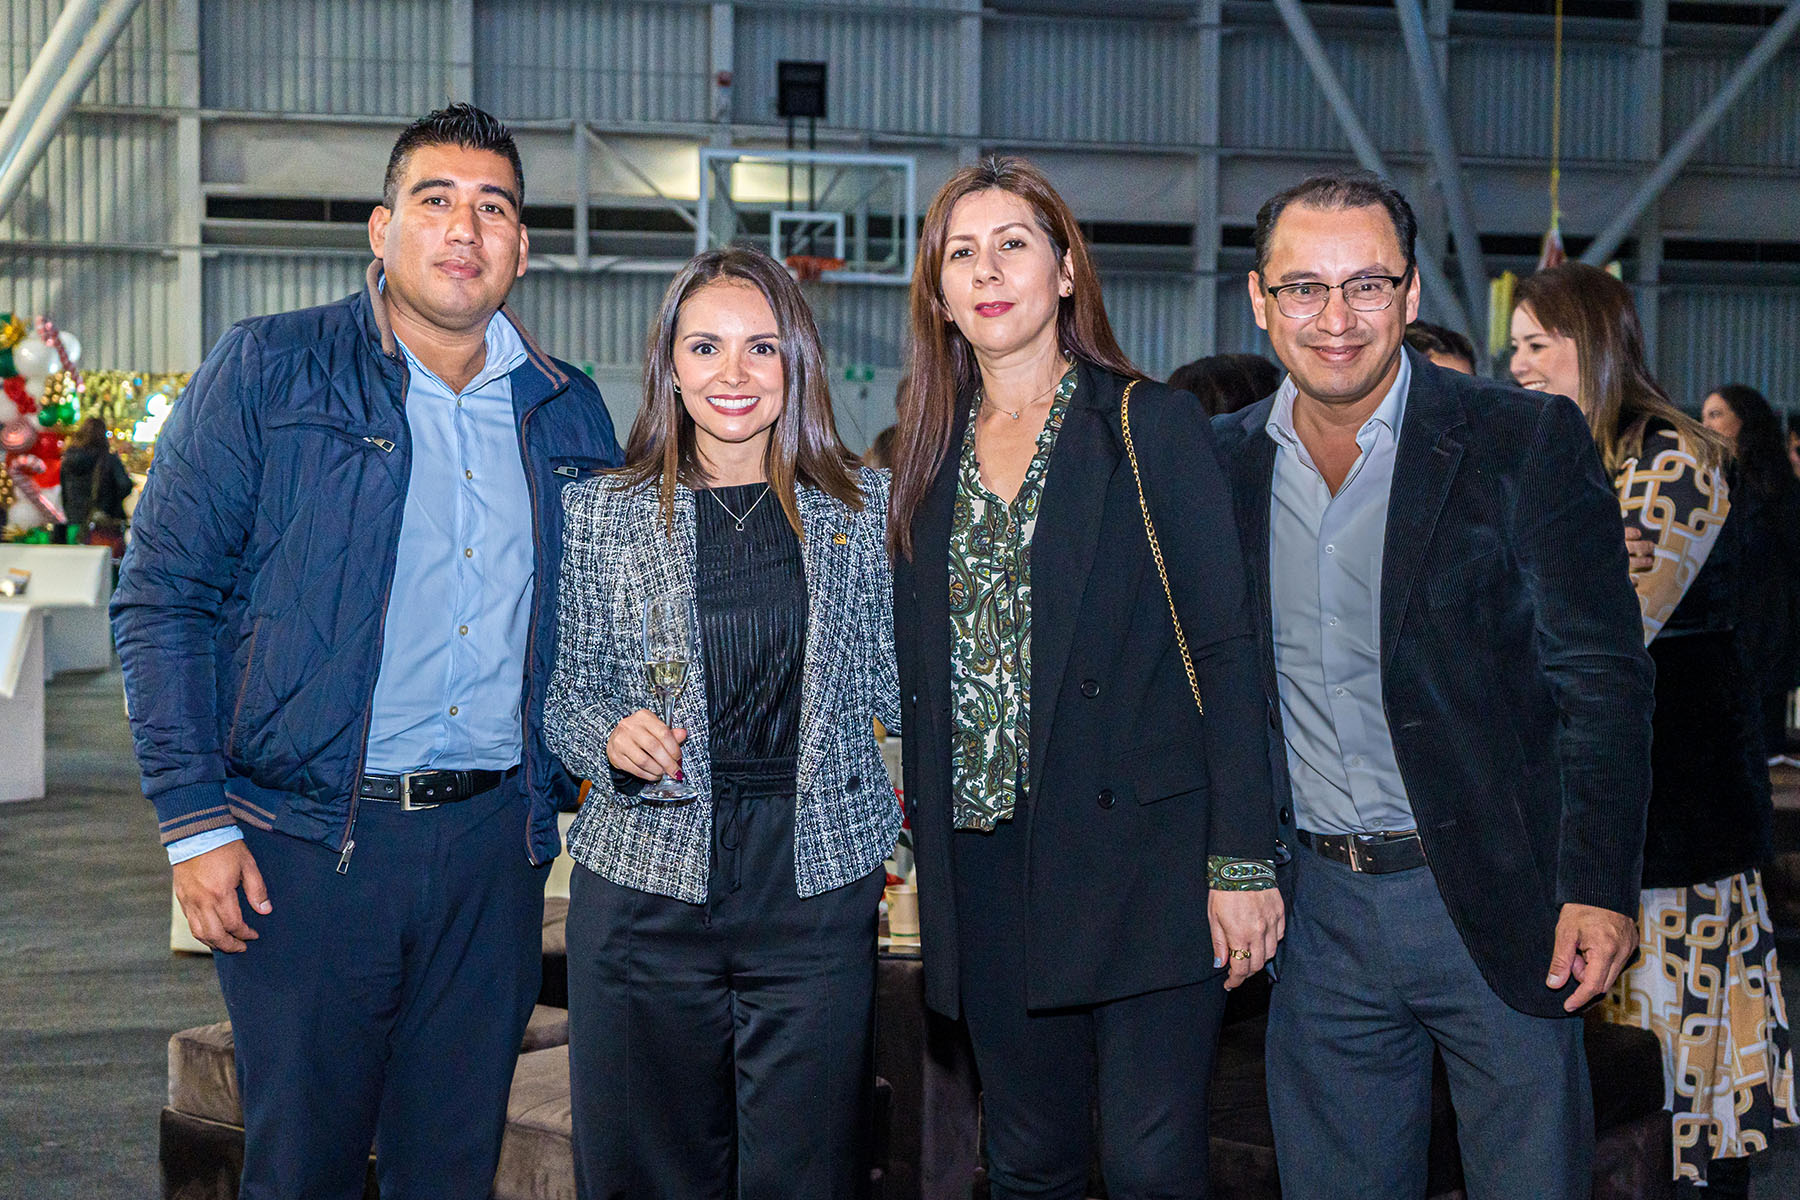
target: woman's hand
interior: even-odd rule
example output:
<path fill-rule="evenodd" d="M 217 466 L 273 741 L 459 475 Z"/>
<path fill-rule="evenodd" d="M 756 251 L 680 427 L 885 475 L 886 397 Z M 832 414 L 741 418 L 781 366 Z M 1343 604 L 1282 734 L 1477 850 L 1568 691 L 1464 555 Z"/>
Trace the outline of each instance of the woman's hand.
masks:
<path fill-rule="evenodd" d="M 614 768 L 653 782 L 665 776 L 681 779 L 681 744 L 688 738 L 686 729 L 671 729 L 648 709 L 639 709 L 622 719 L 609 735 L 606 750 L 608 760 Z"/>
<path fill-rule="evenodd" d="M 1224 985 L 1227 990 L 1234 989 L 1266 964 L 1273 956 L 1285 929 L 1284 903 L 1278 887 L 1251 891 L 1224 891 L 1211 888 L 1208 893 L 1208 914 L 1215 959 L 1228 967 L 1228 976 Z"/>

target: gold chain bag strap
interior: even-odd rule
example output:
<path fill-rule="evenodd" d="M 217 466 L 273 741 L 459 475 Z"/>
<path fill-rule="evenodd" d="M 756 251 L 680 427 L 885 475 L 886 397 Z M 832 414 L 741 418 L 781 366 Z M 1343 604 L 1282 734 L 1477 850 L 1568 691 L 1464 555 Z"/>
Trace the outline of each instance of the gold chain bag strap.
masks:
<path fill-rule="evenodd" d="M 1129 399 L 1137 381 L 1133 380 L 1127 386 L 1121 402 L 1121 422 L 1126 451 L 1136 483 L 1141 513 L 1150 549 L 1168 604 L 1178 648 L 1197 709 L 1204 716 L 1204 707 L 1187 641 L 1175 606 L 1163 556 L 1147 503 L 1140 469 L 1134 447 L 1129 417 Z"/>

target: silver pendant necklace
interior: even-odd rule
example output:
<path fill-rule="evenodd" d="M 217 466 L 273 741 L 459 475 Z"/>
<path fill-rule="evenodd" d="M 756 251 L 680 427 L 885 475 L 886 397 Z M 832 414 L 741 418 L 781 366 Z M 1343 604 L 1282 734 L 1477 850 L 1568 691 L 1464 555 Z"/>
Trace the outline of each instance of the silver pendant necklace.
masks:
<path fill-rule="evenodd" d="M 765 483 L 764 490 L 744 513 L 740 515 L 733 511 L 718 495 L 716 490 L 709 489 L 709 493 L 726 513 L 733 519 L 737 533 L 742 533 L 745 527 L 745 523 L 749 517 L 766 497 L 769 491 L 769 485 Z"/>

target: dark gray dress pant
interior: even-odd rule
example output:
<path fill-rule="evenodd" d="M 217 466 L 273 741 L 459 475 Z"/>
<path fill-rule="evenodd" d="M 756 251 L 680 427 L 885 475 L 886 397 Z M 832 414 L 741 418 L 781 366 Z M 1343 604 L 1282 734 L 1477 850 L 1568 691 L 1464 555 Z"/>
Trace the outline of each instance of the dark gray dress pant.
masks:
<path fill-rule="evenodd" d="M 1581 1020 L 1532 1017 L 1508 1007 L 1484 980 L 1452 922 L 1428 867 L 1378 876 L 1358 873 L 1302 847 L 1295 852 L 1296 887 L 1267 1029 L 1268 1093 L 1283 1193 L 1290 1200 L 1402 1200 L 1425 1196 L 1433 1048 L 1443 1051 L 1470 1200 L 1580 1200 L 1590 1194 L 1595 1134 Z"/>
<path fill-rule="evenodd" d="M 790 766 L 784 795 L 749 794 L 716 780 L 713 852 L 707 901 L 700 905 L 620 886 L 581 866 L 574 873 L 567 926 L 573 1131 L 578 1195 L 586 1200 L 844 1200 L 866 1193 L 877 918 L 884 874 L 881 869 L 833 891 L 803 899 L 796 895 Z"/>

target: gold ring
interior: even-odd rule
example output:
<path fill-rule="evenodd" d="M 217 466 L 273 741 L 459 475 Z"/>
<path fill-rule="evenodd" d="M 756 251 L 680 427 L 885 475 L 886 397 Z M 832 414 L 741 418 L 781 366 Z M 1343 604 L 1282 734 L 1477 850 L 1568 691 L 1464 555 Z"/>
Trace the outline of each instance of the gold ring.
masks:
<path fill-rule="evenodd" d="M 1248 949 L 1232 949 L 1230 952 L 1230 958 L 1234 960 L 1249 960 L 1252 956 L 1252 952 Z"/>

